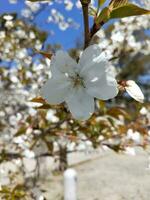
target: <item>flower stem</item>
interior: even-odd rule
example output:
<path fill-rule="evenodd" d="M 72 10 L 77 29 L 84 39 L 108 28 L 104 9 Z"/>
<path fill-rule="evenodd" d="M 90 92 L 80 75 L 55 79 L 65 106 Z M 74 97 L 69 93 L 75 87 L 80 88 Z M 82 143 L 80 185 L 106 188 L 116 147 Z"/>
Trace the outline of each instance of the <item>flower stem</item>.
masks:
<path fill-rule="evenodd" d="M 93 36 L 96 32 L 100 30 L 100 29 L 103 25 L 105 23 L 102 23 L 98 25 L 95 23 L 94 23 L 92 27 L 90 33 L 91 31 L 91 37 L 93 37 Z"/>
<path fill-rule="evenodd" d="M 83 16 L 84 22 L 84 49 L 89 46 L 90 38 L 91 40 L 90 36 L 89 21 L 88 11 L 89 5 L 91 1 L 92 0 L 80 0 L 82 5 Z"/>

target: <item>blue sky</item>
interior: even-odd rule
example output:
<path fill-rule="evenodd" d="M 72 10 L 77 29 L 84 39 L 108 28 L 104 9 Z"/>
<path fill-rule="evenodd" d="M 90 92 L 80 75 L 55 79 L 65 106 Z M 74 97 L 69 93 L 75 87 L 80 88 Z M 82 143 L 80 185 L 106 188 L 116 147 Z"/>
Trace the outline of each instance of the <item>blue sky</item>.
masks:
<path fill-rule="evenodd" d="M 49 36 L 47 42 L 47 43 L 54 44 L 61 44 L 64 49 L 68 49 L 75 46 L 75 44 L 78 39 L 82 40 L 83 39 L 82 34 L 83 36 L 83 25 L 82 14 L 81 9 L 77 9 L 75 5 L 71 11 L 69 11 L 65 10 L 64 4 L 61 4 L 55 3 L 51 6 L 48 6 L 37 16 L 33 22 L 42 30 L 44 30 L 50 33 L 51 31 L 54 31 L 55 34 L 53 35 L 49 34 Z M 50 14 L 50 10 L 54 8 L 56 9 L 61 13 L 67 18 L 71 18 L 77 23 L 80 25 L 79 29 L 71 28 L 66 29 L 68 30 L 62 31 L 60 30 L 56 24 L 52 23 L 47 23 L 47 19 Z M 9 0 L 0 0 L 0 14 L 7 13 L 14 13 L 14 12 L 18 13 L 19 17 L 21 17 L 20 11 L 24 8 L 25 8 L 24 0 L 18 0 L 18 3 L 16 4 L 11 4 L 10 5 Z M 75 0 L 71 1 L 74 3 L 77 1 Z M 148 36 L 149 35 L 149 31 L 147 31 Z M 108 3 L 108 1 L 105 2 Z"/>
<path fill-rule="evenodd" d="M 75 8 L 70 11 L 66 11 L 64 5 L 62 4 L 56 4 L 56 3 L 53 5 L 48 7 L 36 17 L 34 22 L 35 22 L 38 27 L 40 27 L 41 30 L 45 30 L 49 32 L 54 31 L 55 35 L 50 35 L 48 39 L 48 43 L 56 43 L 61 44 L 63 48 L 68 49 L 74 46 L 77 39 L 77 38 L 81 38 L 82 32 L 83 34 L 82 23 L 82 12 L 74 6 L 74 7 Z M 69 28 L 65 31 L 61 31 L 56 24 L 50 23 L 46 23 L 47 17 L 49 16 L 50 10 L 50 9 L 54 8 L 58 10 L 60 12 L 67 18 L 73 18 L 79 25 L 80 23 L 80 28 L 78 29 L 73 28 Z M 21 17 L 20 12 L 25 6 L 24 4 L 24 0 L 18 0 L 19 3 L 15 4 L 10 4 L 8 0 L 0 0 L 0 14 L 7 13 L 14 13 L 14 12 L 18 13 L 19 17 Z M 73 1 L 76 2 L 75 0 Z"/>

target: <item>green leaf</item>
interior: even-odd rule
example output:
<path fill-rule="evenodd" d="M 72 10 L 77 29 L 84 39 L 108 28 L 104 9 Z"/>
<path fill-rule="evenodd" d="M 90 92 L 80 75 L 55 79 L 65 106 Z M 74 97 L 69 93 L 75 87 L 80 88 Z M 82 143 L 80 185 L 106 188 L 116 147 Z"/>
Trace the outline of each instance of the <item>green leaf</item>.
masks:
<path fill-rule="evenodd" d="M 104 4 L 106 0 L 98 0 L 98 7 L 100 7 Z"/>
<path fill-rule="evenodd" d="M 107 22 L 109 20 L 110 16 L 110 11 L 108 7 L 105 7 L 101 12 L 99 15 L 96 19 L 96 24 L 103 24 Z"/>
<path fill-rule="evenodd" d="M 111 3 L 110 1 L 109 7 L 111 10 L 122 6 L 128 4 L 128 0 L 111 0 Z"/>
<path fill-rule="evenodd" d="M 93 7 L 89 7 L 89 15 L 90 15 L 95 17 L 97 13 L 97 10 Z"/>
<path fill-rule="evenodd" d="M 24 126 L 21 126 L 17 132 L 16 131 L 15 137 L 21 136 L 21 135 L 25 134 L 26 130 L 27 130 L 27 126 L 26 125 L 22 125 Z"/>
<path fill-rule="evenodd" d="M 133 4 L 127 4 L 125 5 L 124 5 L 115 9 L 112 10 L 110 14 L 110 19 L 118 18 L 122 18 L 127 17 L 141 15 L 150 14 L 150 11 L 143 8 L 137 6 Z"/>

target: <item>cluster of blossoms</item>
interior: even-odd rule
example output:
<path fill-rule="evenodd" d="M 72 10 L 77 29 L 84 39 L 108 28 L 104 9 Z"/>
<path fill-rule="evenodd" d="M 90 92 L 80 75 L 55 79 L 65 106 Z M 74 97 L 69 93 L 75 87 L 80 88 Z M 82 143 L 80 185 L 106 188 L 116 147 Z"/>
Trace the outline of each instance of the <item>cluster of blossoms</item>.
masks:
<path fill-rule="evenodd" d="M 26 1 L 24 2 L 25 6 L 21 11 L 21 15 L 25 18 L 29 20 L 34 20 L 35 16 L 40 15 L 41 12 L 46 9 L 47 11 L 47 7 L 49 7 L 50 13 L 47 19 L 47 22 L 57 24 L 60 29 L 61 30 L 65 30 L 72 27 L 73 28 L 79 28 L 79 24 L 75 23 L 77 22 L 71 18 L 66 18 L 63 14 L 59 12 L 59 9 L 54 9 L 54 7 L 63 6 L 66 11 L 71 11 L 75 6 L 77 9 L 81 8 L 81 4 L 79 0 L 75 3 L 69 0 L 62 1 L 62 0 L 47 1 L 35 2 Z M 16 0 L 10 0 L 9 2 L 12 4 L 19 4 L 20 2 Z"/>
<path fill-rule="evenodd" d="M 114 55 L 115 56 L 119 55 L 121 51 L 121 48 L 125 48 L 128 52 L 130 50 L 133 56 L 134 55 L 138 53 L 136 52 L 140 52 L 144 54 L 148 54 L 150 46 L 149 44 L 150 42 L 148 37 L 143 38 L 141 38 L 145 36 L 142 35 L 141 37 L 140 35 L 141 32 L 148 29 L 150 25 L 150 18 L 146 16 L 142 16 L 137 18 L 135 17 L 125 18 L 118 21 L 113 24 L 113 29 L 111 33 L 110 38 L 107 39 L 104 32 L 100 31 L 101 32 L 97 33 L 98 37 L 102 37 L 100 39 L 102 42 L 99 44 L 101 48 L 105 48 L 108 47 L 107 50 L 110 54 L 110 56 Z"/>
<path fill-rule="evenodd" d="M 66 12 L 76 8 L 77 9 L 81 9 L 81 4 L 80 0 L 73 2 L 70 0 L 61 1 L 63 0 L 44 1 L 38 2 L 33 2 L 26 0 L 24 3 L 24 7 L 21 11 L 21 15 L 25 18 L 32 21 L 45 10 L 47 10 L 48 7 L 50 11 L 46 21 L 49 23 L 53 23 L 58 25 L 59 29 L 63 31 L 68 29 L 69 28 L 75 28 L 75 29 L 79 28 L 79 24 L 77 23 L 75 19 L 71 18 L 72 17 L 67 18 L 63 13 L 59 12 L 59 9 L 55 9 L 56 7 L 63 6 Z M 9 0 L 9 3 L 12 4 L 19 4 L 20 2 L 16 0 Z M 94 1 L 92 0 L 91 3 L 92 6 L 94 3 Z"/>
<path fill-rule="evenodd" d="M 34 42 L 34 46 L 37 50 L 42 48 L 42 42 L 44 41 L 41 41 L 40 37 L 44 39 L 46 37 L 45 33 L 42 33 L 38 39 L 36 36 L 36 32 L 29 26 L 28 26 L 20 20 L 15 20 L 16 16 L 12 15 L 4 15 L 0 17 L 2 22 L 1 24 L 0 39 L 0 45 L 3 46 L 3 51 L 1 50 L 0 54 L 1 60 L 5 60 L 4 61 L 9 63 L 9 60 L 11 63 L 11 67 L 16 66 L 16 65 L 21 67 L 20 63 L 19 62 L 23 63 L 24 66 L 28 66 L 30 65 L 32 61 L 32 57 L 28 55 L 28 49 L 33 47 L 32 46 L 33 41 Z M 10 36 L 9 31 L 13 32 Z"/>
<path fill-rule="evenodd" d="M 63 31 L 64 31 L 69 28 L 71 27 L 78 28 L 79 28 L 79 25 L 72 20 L 72 18 L 65 19 L 65 18 L 60 12 L 55 9 L 51 9 L 51 14 L 48 18 L 48 22 L 50 23 L 51 22 L 58 25 L 59 29 Z"/>
<path fill-rule="evenodd" d="M 29 149 L 32 139 L 31 134 L 29 137 L 25 136 L 21 138 L 16 138 L 15 135 L 18 129 L 19 124 L 23 123 L 26 119 L 28 115 L 35 116 L 37 112 L 28 102 L 29 96 L 34 95 L 38 88 L 41 83 L 49 74 L 49 61 L 46 59 L 42 59 L 35 54 L 32 50 L 33 45 L 37 49 L 41 49 L 42 44 L 46 38 L 44 32 L 41 32 L 34 27 L 28 25 L 21 20 L 17 19 L 15 15 L 2 15 L 1 18 L 0 28 L 1 26 L 0 35 L 0 46 L 1 44 L 0 53 L 1 60 L 0 63 L 0 133 L 0 153 L 1 151 L 0 160 L 0 178 L 1 180 L 0 185 L 7 185 L 12 184 L 13 186 L 19 183 L 22 184 L 24 181 L 23 177 L 25 172 L 23 172 L 26 162 L 20 160 L 22 156 L 27 157 L 31 156 Z M 9 159 L 4 156 L 10 151 L 12 158 L 17 152 L 19 156 L 11 162 L 8 162 Z M 19 171 L 19 175 L 15 175 L 18 173 Z M 31 153 L 33 156 L 33 151 Z M 12 181 L 12 176 L 14 177 Z"/>

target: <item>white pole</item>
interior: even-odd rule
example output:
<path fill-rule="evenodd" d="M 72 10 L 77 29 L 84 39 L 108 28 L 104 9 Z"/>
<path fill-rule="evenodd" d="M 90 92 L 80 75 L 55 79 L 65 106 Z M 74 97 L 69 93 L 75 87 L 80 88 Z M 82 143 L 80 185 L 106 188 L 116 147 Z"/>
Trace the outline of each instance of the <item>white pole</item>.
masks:
<path fill-rule="evenodd" d="M 71 169 L 67 169 L 64 173 L 64 200 L 77 200 L 77 172 L 73 169 L 69 168 Z"/>

